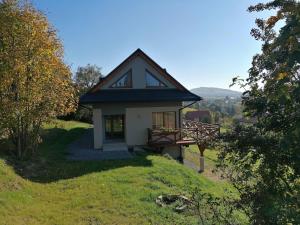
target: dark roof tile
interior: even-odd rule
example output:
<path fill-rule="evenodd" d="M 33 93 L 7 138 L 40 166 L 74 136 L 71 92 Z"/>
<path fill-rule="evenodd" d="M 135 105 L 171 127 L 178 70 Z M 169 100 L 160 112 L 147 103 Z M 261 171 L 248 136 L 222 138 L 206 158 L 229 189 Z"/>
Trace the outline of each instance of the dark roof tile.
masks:
<path fill-rule="evenodd" d="M 106 103 L 113 102 L 154 102 L 175 101 L 200 101 L 202 98 L 186 90 L 170 89 L 127 89 L 113 90 L 103 89 L 97 91 L 93 93 L 87 93 L 80 98 L 80 104 Z"/>

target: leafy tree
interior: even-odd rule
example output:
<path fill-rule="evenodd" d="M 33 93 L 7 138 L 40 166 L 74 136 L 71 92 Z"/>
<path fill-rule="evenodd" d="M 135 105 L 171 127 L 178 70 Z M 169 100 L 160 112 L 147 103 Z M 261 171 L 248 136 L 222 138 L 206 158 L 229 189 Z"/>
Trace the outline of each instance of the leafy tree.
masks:
<path fill-rule="evenodd" d="M 85 93 L 93 87 L 103 76 L 101 72 L 101 68 L 95 65 L 93 65 L 87 64 L 86 66 L 82 67 L 78 67 L 74 77 L 75 84 L 78 91 L 78 97 L 79 97 Z M 83 106 L 79 105 L 79 106 L 75 112 L 69 114 L 69 115 L 61 117 L 62 119 L 73 120 L 77 120 L 85 122 L 92 123 L 92 108 L 88 106 Z"/>
<path fill-rule="evenodd" d="M 82 94 L 84 93 L 94 86 L 99 80 L 99 79 L 103 77 L 102 73 L 101 72 L 101 68 L 100 68 L 95 65 L 92 65 L 88 64 L 84 67 L 78 67 L 77 71 L 76 71 L 74 79 L 76 84 L 79 89 L 79 93 Z"/>
<path fill-rule="evenodd" d="M 252 66 L 249 70 L 249 77 L 241 84 L 248 90 L 243 93 L 243 104 L 245 116 L 255 119 L 254 125 L 236 125 L 233 130 L 224 136 L 224 142 L 219 156 L 220 160 L 219 166 L 224 172 L 224 176 L 230 179 L 233 184 L 240 192 L 240 206 L 248 213 L 251 224 L 300 224 L 300 191 L 300 110 L 300 8 L 299 1 L 285 0 L 276 0 L 266 3 L 261 3 L 249 7 L 249 12 L 256 12 L 268 10 L 275 10 L 276 14 L 266 19 L 256 19 L 257 27 L 250 32 L 255 39 L 262 41 L 262 52 L 253 57 Z M 284 21 L 282 28 L 277 33 L 274 28 L 279 21 Z M 238 82 L 239 78 L 234 78 L 234 83 Z"/>
<path fill-rule="evenodd" d="M 48 121 L 58 115 L 62 115 L 74 110 L 76 103 L 74 96 L 75 92 L 72 82 L 69 67 L 64 64 L 63 59 L 63 49 L 54 29 L 48 22 L 46 17 L 29 3 L 15 0 L 5 0 L 0 2 L 0 111 L 0 127 L 8 132 L 10 138 L 15 146 L 15 152 L 18 157 L 21 158 L 34 152 L 37 148 L 40 139 L 39 135 L 42 124 Z"/>
<path fill-rule="evenodd" d="M 215 112 L 214 115 L 214 123 L 217 123 L 217 125 L 220 121 L 220 113 L 219 112 Z"/>
<path fill-rule="evenodd" d="M 242 217 L 242 212 L 235 207 L 237 203 L 236 198 L 233 194 L 227 190 L 225 190 L 226 195 L 219 197 L 213 195 L 209 193 L 206 193 L 198 187 L 191 187 L 190 190 L 191 195 L 190 202 L 189 210 L 192 214 L 197 216 L 199 225 L 215 224 L 230 225 L 236 225 L 248 223 L 246 219 Z"/>

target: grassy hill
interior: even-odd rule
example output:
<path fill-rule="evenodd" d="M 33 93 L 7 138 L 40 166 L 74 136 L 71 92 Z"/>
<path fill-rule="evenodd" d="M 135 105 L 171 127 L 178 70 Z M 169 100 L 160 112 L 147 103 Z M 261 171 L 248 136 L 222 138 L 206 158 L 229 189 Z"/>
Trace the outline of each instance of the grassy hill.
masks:
<path fill-rule="evenodd" d="M 201 87 L 197 88 L 191 89 L 191 93 L 192 92 L 204 98 L 225 98 L 226 96 L 236 98 L 240 98 L 242 94 L 242 93 L 238 91 L 234 91 L 229 89 L 225 89 L 212 87 Z"/>
<path fill-rule="evenodd" d="M 227 182 L 215 181 L 197 173 L 173 160 L 161 156 L 148 154 L 141 154 L 130 160 L 110 161 L 77 162 L 65 160 L 65 150 L 69 143 L 80 136 L 90 126 L 84 123 L 56 121 L 56 123 L 48 124 L 43 131 L 44 141 L 39 150 L 39 154 L 32 160 L 19 163 L 4 155 L 0 155 L 0 224 L 19 225 L 28 224 L 32 225 L 37 224 L 88 224 L 92 225 L 101 224 L 197 224 L 196 218 L 190 215 L 177 213 L 170 208 L 162 208 L 155 205 L 155 200 L 158 195 L 165 193 L 187 193 L 191 186 L 198 186 L 207 192 L 223 196 L 225 188 L 231 188 Z"/>

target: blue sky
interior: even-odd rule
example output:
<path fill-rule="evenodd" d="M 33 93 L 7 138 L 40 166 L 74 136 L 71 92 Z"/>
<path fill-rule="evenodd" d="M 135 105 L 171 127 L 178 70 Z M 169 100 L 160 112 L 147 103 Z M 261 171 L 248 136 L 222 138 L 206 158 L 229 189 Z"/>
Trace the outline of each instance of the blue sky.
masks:
<path fill-rule="evenodd" d="M 192 0 L 186 1 L 176 0 L 39 0 L 33 0 L 33 4 L 47 15 L 49 20 L 57 30 L 65 49 L 65 59 L 74 72 L 80 66 L 88 64 L 95 64 L 101 67 L 104 75 L 108 73 L 137 48 L 139 47 L 189 89 L 202 86 L 228 88 L 233 76 L 239 75 L 245 78 L 251 63 L 252 56 L 260 51 L 260 43 L 254 40 L 250 35 L 250 30 L 254 25 L 255 18 L 262 15 L 248 13 L 246 10 L 248 6 L 258 1 L 252 0 L 232 0 L 208 1 Z"/>

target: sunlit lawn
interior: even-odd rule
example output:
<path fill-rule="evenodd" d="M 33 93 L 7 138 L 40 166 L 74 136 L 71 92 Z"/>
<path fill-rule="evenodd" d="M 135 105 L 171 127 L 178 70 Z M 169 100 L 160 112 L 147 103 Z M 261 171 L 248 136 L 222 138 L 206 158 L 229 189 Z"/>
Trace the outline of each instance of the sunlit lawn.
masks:
<path fill-rule="evenodd" d="M 205 163 L 205 169 L 202 175 L 210 179 L 215 180 L 220 180 L 220 176 L 216 173 L 214 172 L 217 159 L 217 151 L 213 149 L 208 149 L 204 151 Z M 190 145 L 189 147 L 185 148 L 185 159 L 193 163 L 198 168 L 200 168 L 200 163 L 199 156 L 200 156 L 198 148 L 196 145 Z"/>
<path fill-rule="evenodd" d="M 163 193 L 180 193 L 187 194 L 191 186 L 200 186 L 204 191 L 219 195 L 224 195 L 224 189 L 230 186 L 226 183 L 207 178 L 205 174 L 199 174 L 175 161 L 157 155 L 141 154 L 130 160 L 114 161 L 76 162 L 65 160 L 65 150 L 70 142 L 77 138 L 91 126 L 87 124 L 76 122 L 66 122 L 59 121 L 55 123 L 46 125 L 44 132 L 44 142 L 40 147 L 39 156 L 29 161 L 18 163 L 4 155 L 0 159 L 0 224 L 24 225 L 31 224 L 111 224 L 197 224 L 196 218 L 189 215 L 176 213 L 170 208 L 161 208 L 155 204 L 156 197 Z M 215 159 L 214 153 L 206 151 L 207 166 Z"/>

